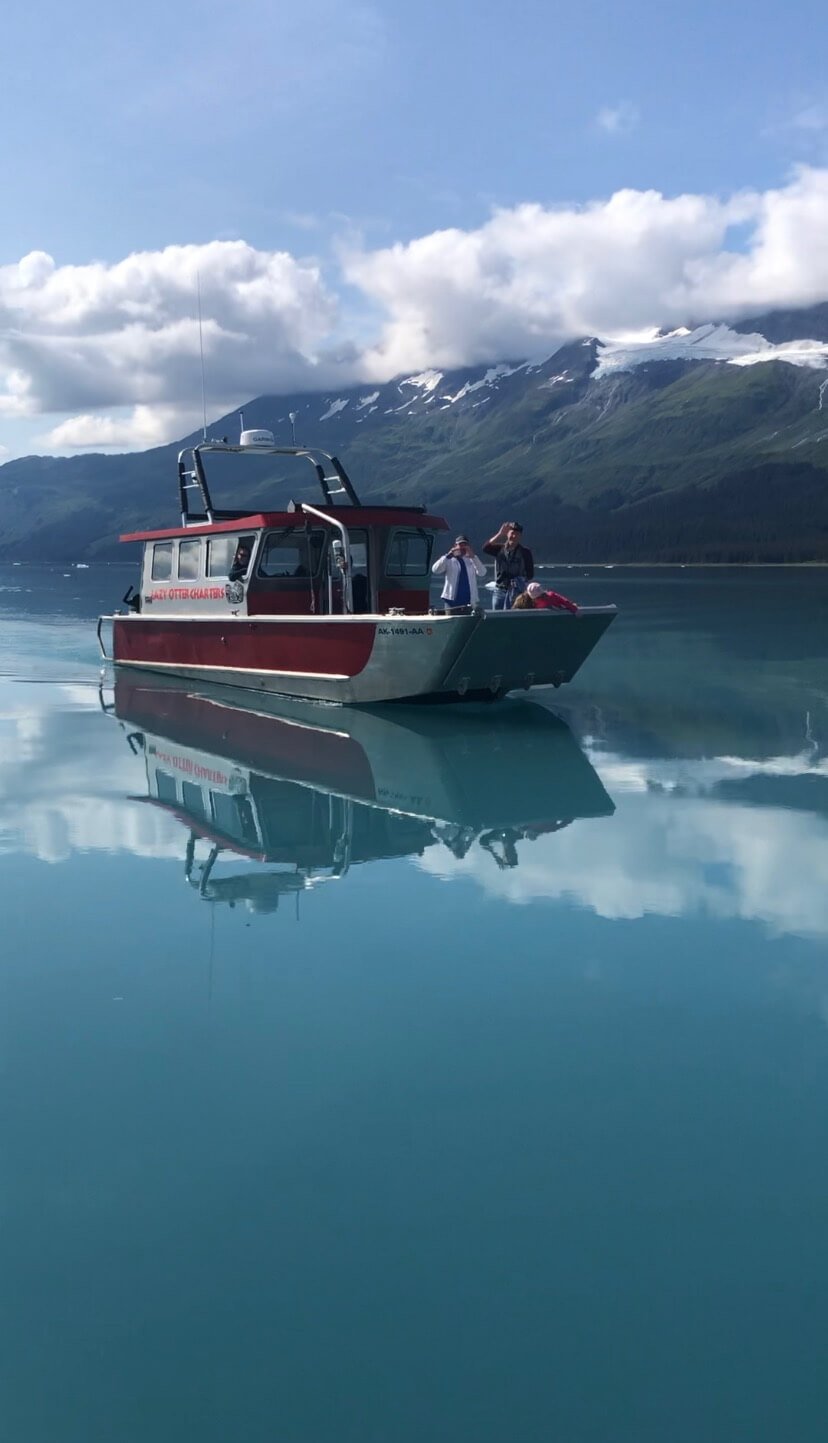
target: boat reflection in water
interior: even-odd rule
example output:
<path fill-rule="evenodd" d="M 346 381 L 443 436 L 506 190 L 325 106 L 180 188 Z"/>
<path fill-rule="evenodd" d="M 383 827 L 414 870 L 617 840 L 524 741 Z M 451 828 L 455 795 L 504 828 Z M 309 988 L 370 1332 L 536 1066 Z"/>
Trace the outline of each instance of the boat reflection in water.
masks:
<path fill-rule="evenodd" d="M 469 707 L 461 717 L 431 708 L 398 707 L 384 713 L 257 697 L 225 688 L 193 691 L 186 683 L 153 679 L 149 684 L 116 673 L 113 711 L 124 726 L 132 750 L 145 756 L 148 802 L 175 816 L 190 833 L 185 847 L 187 879 L 204 900 L 245 904 L 255 912 L 275 911 L 281 898 L 345 875 L 355 864 L 422 855 L 430 847 L 445 847 L 461 858 L 477 845 L 502 869 L 519 865 L 518 844 L 566 827 L 579 818 L 609 817 L 615 809 L 599 778 L 565 724 L 534 702 L 507 700 L 497 710 Z M 263 865 L 224 874 L 227 856 Z"/>

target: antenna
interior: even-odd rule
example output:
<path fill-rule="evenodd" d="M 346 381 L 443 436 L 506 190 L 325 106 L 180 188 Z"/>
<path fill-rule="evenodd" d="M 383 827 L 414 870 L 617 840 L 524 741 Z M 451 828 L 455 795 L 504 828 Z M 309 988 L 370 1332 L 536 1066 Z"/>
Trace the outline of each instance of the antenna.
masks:
<path fill-rule="evenodd" d="M 203 424 L 203 441 L 207 441 L 207 428 L 206 405 L 204 357 L 200 276 L 200 270 L 197 268 L 197 292 L 199 336 L 201 371 L 201 381 Z"/>

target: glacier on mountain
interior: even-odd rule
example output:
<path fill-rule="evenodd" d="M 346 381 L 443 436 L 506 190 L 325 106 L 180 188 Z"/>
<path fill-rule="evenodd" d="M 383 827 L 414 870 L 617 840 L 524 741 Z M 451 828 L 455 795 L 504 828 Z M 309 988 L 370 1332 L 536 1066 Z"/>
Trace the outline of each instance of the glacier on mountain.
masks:
<path fill-rule="evenodd" d="M 489 386 L 506 377 L 513 375 L 525 367 L 529 363 L 523 363 L 517 366 L 510 366 L 505 363 L 499 363 L 488 368 L 481 378 L 473 382 L 466 382 L 462 388 L 453 396 L 448 396 L 444 398 L 452 404 L 457 401 L 485 386 Z"/>
<path fill-rule="evenodd" d="M 745 334 L 734 331 L 728 325 L 710 323 L 691 329 L 682 327 L 665 334 L 656 329 L 630 338 L 600 340 L 598 344 L 598 363 L 591 376 L 594 380 L 619 372 L 627 371 L 647 362 L 672 360 L 715 361 L 742 366 L 777 360 L 800 366 L 821 369 L 828 367 L 828 343 L 807 339 L 773 344 L 757 333 Z"/>
<path fill-rule="evenodd" d="M 434 391 L 443 378 L 443 372 L 432 368 L 398 381 L 397 389 L 401 391 L 402 386 L 411 386 L 422 390 L 427 393 Z"/>
<path fill-rule="evenodd" d="M 349 399 L 338 398 L 331 403 L 325 413 L 319 417 L 319 421 L 322 422 L 331 419 L 346 408 L 349 404 Z"/>

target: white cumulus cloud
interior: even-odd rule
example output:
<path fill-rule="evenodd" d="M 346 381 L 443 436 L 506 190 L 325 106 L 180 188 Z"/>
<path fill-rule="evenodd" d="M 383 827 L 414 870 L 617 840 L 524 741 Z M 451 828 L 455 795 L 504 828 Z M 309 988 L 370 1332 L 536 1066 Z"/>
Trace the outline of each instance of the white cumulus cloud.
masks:
<path fill-rule="evenodd" d="M 828 168 L 801 166 L 778 188 L 719 196 L 624 189 L 588 204 L 552 206 L 527 203 L 497 210 L 479 227 L 440 230 L 399 244 L 370 249 L 352 239 L 327 263 L 254 247 L 241 240 L 166 247 L 108 263 L 63 265 L 39 250 L 0 268 L 0 417 L 49 417 L 45 448 L 146 447 L 185 433 L 200 420 L 200 346 L 196 294 L 200 275 L 208 408 L 216 416 L 258 394 L 379 382 L 400 374 L 551 353 L 561 343 L 588 334 L 610 339 L 828 299 Z"/>
<path fill-rule="evenodd" d="M 620 336 L 655 326 L 811 303 L 828 297 L 828 249 L 823 242 L 828 219 L 828 169 L 799 167 L 784 187 L 762 193 L 744 191 L 724 198 L 696 193 L 667 197 L 656 191 L 623 190 L 590 205 L 549 208 L 530 203 L 499 211 L 475 230 L 451 229 L 375 251 L 355 251 L 345 258 L 346 276 L 387 314 L 382 334 L 363 359 L 370 379 L 429 364 L 446 367 L 501 357 L 534 355 L 580 335 Z"/>
<path fill-rule="evenodd" d="M 69 417 L 46 432 L 43 439 L 47 447 L 58 451 L 114 449 L 126 452 L 135 449 L 146 449 L 165 444 L 170 437 L 191 430 L 193 413 L 185 407 L 136 405 L 123 415 L 85 413 Z"/>
<path fill-rule="evenodd" d="M 569 901 L 608 919 L 634 919 L 646 916 L 735 918 L 764 925 L 773 935 L 828 936 L 828 894 L 825 887 L 825 860 L 828 829 L 824 818 L 804 813 L 744 807 L 704 798 L 642 792 L 614 793 L 618 810 L 613 818 L 572 824 L 564 833 L 517 842 L 518 864 L 513 870 L 499 870 L 478 844 L 460 861 L 444 849 L 427 851 L 417 864 L 424 870 L 443 878 L 469 877 L 487 893 L 519 905 L 538 900 Z"/>
<path fill-rule="evenodd" d="M 336 321 L 336 304 L 317 265 L 278 251 L 260 251 L 241 241 L 218 241 L 202 246 L 171 246 L 160 251 L 134 254 L 114 264 L 60 265 L 40 251 L 0 269 L 0 409 L 10 416 L 76 412 L 74 430 L 90 434 L 89 413 L 99 414 L 99 429 L 119 434 L 125 426 L 100 420 L 100 411 L 133 406 L 132 431 L 143 440 L 147 432 L 145 407 L 191 405 L 200 397 L 201 378 L 197 291 L 200 280 L 203 318 L 202 332 L 207 382 L 214 404 L 296 384 L 313 385 L 321 348 Z"/>

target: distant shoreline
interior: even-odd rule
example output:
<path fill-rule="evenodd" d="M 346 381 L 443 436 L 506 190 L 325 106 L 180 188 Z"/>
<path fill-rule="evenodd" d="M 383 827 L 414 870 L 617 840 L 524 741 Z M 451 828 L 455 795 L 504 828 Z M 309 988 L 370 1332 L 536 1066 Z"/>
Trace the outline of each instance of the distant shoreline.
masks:
<path fill-rule="evenodd" d="M 744 570 L 767 569 L 828 569 L 828 561 L 778 562 L 716 562 L 696 561 L 684 563 L 674 562 L 633 561 L 609 563 L 594 561 L 578 561 L 572 562 L 535 560 L 537 569 L 560 570 L 574 570 L 593 569 L 602 570 L 653 569 L 666 570 L 689 569 L 695 570 L 716 569 Z M 31 559 L 5 560 L 0 557 L 0 567 L 12 568 L 27 567 L 47 569 L 62 569 L 68 567 L 71 571 L 104 568 L 126 568 L 134 570 L 138 562 L 134 557 L 128 560 L 94 560 L 90 562 L 62 561 L 46 561 Z"/>
<path fill-rule="evenodd" d="M 788 562 L 690 562 L 686 563 L 641 561 L 617 563 L 585 562 L 566 563 L 556 561 L 552 562 L 536 561 L 536 567 L 547 569 L 573 569 L 577 568 L 620 569 L 642 568 L 651 569 L 816 569 L 828 567 L 828 561 Z"/>

